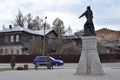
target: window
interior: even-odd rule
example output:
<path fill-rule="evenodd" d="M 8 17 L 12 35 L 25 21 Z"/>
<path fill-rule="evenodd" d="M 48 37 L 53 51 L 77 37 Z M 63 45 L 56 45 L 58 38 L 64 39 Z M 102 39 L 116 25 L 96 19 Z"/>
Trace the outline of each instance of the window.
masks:
<path fill-rule="evenodd" d="M 5 49 L 5 54 L 8 54 L 8 49 Z"/>
<path fill-rule="evenodd" d="M 4 53 L 3 52 L 3 49 L 0 49 L 0 54 Z"/>
<path fill-rule="evenodd" d="M 111 50 L 107 49 L 107 53 L 110 53 L 110 51 Z"/>
<path fill-rule="evenodd" d="M 11 54 L 14 54 L 14 50 L 11 50 Z"/>
<path fill-rule="evenodd" d="M 10 42 L 14 42 L 14 35 L 11 35 L 10 40 Z"/>
<path fill-rule="evenodd" d="M 19 55 L 19 50 L 17 50 L 17 55 Z"/>
<path fill-rule="evenodd" d="M 5 43 L 9 42 L 8 41 L 8 36 L 5 36 Z"/>
<path fill-rule="evenodd" d="M 19 42 L 19 35 L 16 35 L 16 42 Z"/>

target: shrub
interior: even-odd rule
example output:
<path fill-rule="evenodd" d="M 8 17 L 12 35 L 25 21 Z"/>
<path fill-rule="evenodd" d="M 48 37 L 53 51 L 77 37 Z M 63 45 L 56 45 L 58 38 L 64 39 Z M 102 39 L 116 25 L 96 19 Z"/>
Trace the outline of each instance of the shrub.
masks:
<path fill-rule="evenodd" d="M 18 65 L 17 70 L 24 70 L 24 67 L 20 66 L 19 67 Z"/>

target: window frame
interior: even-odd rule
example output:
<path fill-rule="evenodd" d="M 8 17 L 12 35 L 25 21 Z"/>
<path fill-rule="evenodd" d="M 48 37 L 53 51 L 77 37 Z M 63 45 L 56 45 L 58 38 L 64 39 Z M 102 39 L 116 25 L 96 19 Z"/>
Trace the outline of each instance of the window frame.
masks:
<path fill-rule="evenodd" d="M 14 42 L 14 35 L 11 35 L 10 38 L 10 42 Z"/>
<path fill-rule="evenodd" d="M 20 35 L 16 35 L 16 42 L 19 42 L 20 40 Z"/>

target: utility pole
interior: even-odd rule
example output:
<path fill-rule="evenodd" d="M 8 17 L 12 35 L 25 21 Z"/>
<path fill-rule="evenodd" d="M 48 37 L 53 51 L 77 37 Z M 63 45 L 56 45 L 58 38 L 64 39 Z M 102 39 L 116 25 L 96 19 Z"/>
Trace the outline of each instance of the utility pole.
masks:
<path fill-rule="evenodd" d="M 44 57 L 45 53 L 45 33 L 46 23 L 47 15 L 45 18 L 44 27 L 44 31 L 43 42 L 43 54 L 42 54 Z"/>

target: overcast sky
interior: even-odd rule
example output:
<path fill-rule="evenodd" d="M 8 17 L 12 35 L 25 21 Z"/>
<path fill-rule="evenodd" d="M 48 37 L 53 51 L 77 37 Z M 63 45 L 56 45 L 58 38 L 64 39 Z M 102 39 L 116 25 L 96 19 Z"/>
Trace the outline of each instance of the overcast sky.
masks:
<path fill-rule="evenodd" d="M 47 16 L 47 22 L 51 24 L 51 27 L 54 19 L 58 17 L 59 18 L 64 21 L 66 28 L 70 25 L 73 30 L 73 32 L 80 30 L 84 29 L 83 28 L 84 22 L 85 24 L 86 18 L 84 17 L 80 18 L 82 19 L 77 18 L 85 11 L 87 6 L 90 5 L 93 12 L 94 20 L 95 29 L 97 30 L 102 28 L 106 28 L 114 30 L 116 30 L 120 31 L 120 1 L 118 0 L 0 0 L 0 29 L 2 29 L 3 23 L 6 27 L 7 26 L 14 20 L 15 16 L 18 12 L 18 10 L 21 10 L 23 14 L 24 15 L 28 15 L 26 14 L 30 13 L 34 16 L 38 16 L 44 19 L 45 16 Z"/>

